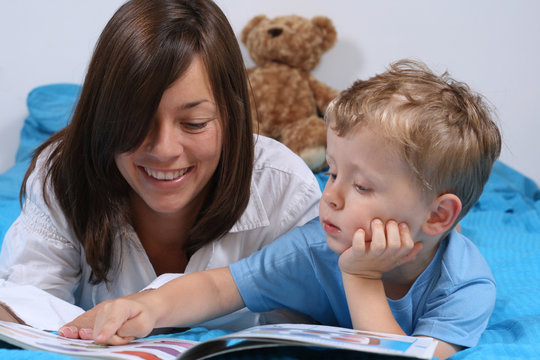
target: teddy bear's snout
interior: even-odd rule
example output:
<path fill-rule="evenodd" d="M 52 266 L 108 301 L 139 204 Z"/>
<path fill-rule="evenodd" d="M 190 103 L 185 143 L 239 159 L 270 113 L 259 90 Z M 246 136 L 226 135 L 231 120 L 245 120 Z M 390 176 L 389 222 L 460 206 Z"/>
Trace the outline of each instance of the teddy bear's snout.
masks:
<path fill-rule="evenodd" d="M 271 28 L 268 30 L 268 34 L 273 38 L 274 38 L 281 35 L 283 31 L 281 28 Z"/>

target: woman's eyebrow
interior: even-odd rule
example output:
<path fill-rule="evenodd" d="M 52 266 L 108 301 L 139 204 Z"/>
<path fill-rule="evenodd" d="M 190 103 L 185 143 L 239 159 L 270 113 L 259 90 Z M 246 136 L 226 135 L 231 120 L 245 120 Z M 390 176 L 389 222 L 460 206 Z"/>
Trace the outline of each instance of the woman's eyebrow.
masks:
<path fill-rule="evenodd" d="M 191 102 L 186 103 L 181 105 L 177 107 L 177 109 L 182 110 L 195 108 L 201 104 L 206 103 L 206 102 L 211 103 L 209 100 L 203 99 L 205 100 L 199 100 Z"/>

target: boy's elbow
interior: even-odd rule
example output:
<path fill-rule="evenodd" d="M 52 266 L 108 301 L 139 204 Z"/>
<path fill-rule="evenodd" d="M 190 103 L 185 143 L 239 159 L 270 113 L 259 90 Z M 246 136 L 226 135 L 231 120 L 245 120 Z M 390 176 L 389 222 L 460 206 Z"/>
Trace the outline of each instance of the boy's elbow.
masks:
<path fill-rule="evenodd" d="M 434 356 L 440 360 L 443 360 L 448 358 L 458 352 L 464 349 L 464 347 L 444 342 L 443 341 L 439 341 L 437 347 L 435 351 Z"/>

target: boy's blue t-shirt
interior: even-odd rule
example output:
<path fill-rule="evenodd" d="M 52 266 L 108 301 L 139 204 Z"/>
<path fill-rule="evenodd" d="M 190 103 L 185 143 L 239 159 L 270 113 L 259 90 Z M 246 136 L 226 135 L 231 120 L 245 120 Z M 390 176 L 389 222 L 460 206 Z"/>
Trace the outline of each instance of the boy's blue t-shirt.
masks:
<path fill-rule="evenodd" d="M 292 309 L 304 313 L 322 324 L 352 328 L 351 321 L 338 262 L 339 256 L 327 247 L 326 238 L 317 218 L 305 225 L 294 229 L 277 240 L 251 256 L 229 266 L 245 304 L 251 311 L 260 312 L 283 308 Z M 454 230 L 442 241 L 432 262 L 417 279 L 405 297 L 398 300 L 388 300 L 396 320 L 407 335 L 420 335 L 432 337 L 454 344 L 469 347 L 476 345 L 487 324 L 495 303 L 496 288 L 494 279 L 487 263 L 475 245 L 463 235 Z"/>

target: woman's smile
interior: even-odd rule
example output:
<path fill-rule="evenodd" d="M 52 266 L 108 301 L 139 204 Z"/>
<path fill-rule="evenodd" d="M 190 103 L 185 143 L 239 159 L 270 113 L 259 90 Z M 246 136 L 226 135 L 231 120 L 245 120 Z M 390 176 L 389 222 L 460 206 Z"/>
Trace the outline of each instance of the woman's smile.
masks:
<path fill-rule="evenodd" d="M 162 181 L 166 181 L 177 180 L 182 177 L 192 169 L 193 169 L 192 165 L 191 167 L 187 167 L 182 169 L 172 170 L 168 170 L 154 169 L 146 167 L 142 167 L 142 168 L 146 174 L 154 179 Z"/>

